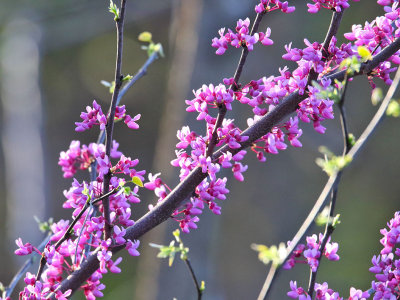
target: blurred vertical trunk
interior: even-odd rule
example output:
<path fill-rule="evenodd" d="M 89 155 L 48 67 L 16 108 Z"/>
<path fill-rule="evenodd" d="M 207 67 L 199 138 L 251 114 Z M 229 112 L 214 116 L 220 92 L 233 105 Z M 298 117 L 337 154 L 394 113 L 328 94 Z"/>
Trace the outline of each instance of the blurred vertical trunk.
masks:
<path fill-rule="evenodd" d="M 16 247 L 14 241 L 17 237 L 22 237 L 24 242 L 38 243 L 41 235 L 33 215 L 43 220 L 45 213 L 46 205 L 44 200 L 45 193 L 44 156 L 42 138 L 42 105 L 39 70 L 40 62 L 40 44 L 41 30 L 39 26 L 27 19 L 14 17 L 10 23 L 6 25 L 1 38 L 1 55 L 0 71 L 2 75 L 0 85 L 2 112 L 2 123 L 1 144 L 4 157 L 5 170 L 3 170 L 6 194 L 6 240 L 1 240 L 4 244 L 9 246 L 9 253 L 13 253 Z M 3 269 L 11 273 L 7 266 L 3 266 Z"/>
<path fill-rule="evenodd" d="M 162 119 L 161 119 L 153 163 L 153 173 L 161 172 L 161 178 L 167 183 L 173 182 L 177 177 L 177 173 L 169 163 L 175 156 L 173 150 L 177 141 L 176 136 L 176 132 L 182 125 L 184 121 L 185 115 L 184 101 L 188 95 L 190 82 L 194 68 L 198 42 L 199 21 L 201 18 L 203 4 L 202 0 L 174 0 L 172 15 L 172 22 L 170 32 L 170 47 L 169 52 L 172 57 L 169 71 L 166 96 Z M 148 249 L 142 252 L 137 271 L 138 276 L 135 283 L 136 287 L 133 299 L 153 300 L 157 298 L 159 291 L 160 263 L 166 263 L 156 258 L 156 252 Z M 148 248 L 149 242 L 160 241 L 164 240 L 167 233 L 168 238 L 172 237 L 169 232 L 166 232 L 166 224 L 147 234 L 141 241 L 142 247 Z"/>

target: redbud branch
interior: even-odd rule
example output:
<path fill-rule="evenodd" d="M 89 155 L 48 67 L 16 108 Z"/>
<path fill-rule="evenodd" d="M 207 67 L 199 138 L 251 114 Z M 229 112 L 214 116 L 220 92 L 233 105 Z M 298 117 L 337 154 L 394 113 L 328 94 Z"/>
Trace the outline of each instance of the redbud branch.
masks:
<path fill-rule="evenodd" d="M 318 258 L 318 265 L 316 271 L 310 273 L 310 277 L 308 290 L 308 294 L 312 299 L 314 291 L 316 279 L 323 253 L 323 252 L 328 241 L 334 230 L 334 227 L 332 223 L 335 204 L 336 202 L 338 186 L 340 182 L 341 174 L 342 176 L 342 171 L 339 171 L 337 175 L 337 179 L 334 184 L 332 188 L 331 197 L 330 208 L 328 220 L 326 226 L 325 232 L 318 250 L 320 254 Z"/>
<path fill-rule="evenodd" d="M 73 228 L 75 225 L 77 223 L 84 213 L 90 206 L 95 204 L 110 196 L 118 191 L 118 189 L 116 188 L 101 196 L 91 201 L 86 202 L 85 204 L 77 216 L 76 216 L 68 227 L 62 238 L 55 244 L 55 249 L 57 250 L 61 244 L 65 241 L 70 238 L 71 234 L 72 234 Z"/>
<path fill-rule="evenodd" d="M 321 254 L 318 258 L 318 263 L 317 267 L 315 271 L 310 270 L 310 277 L 308 290 L 308 294 L 312 299 L 314 291 L 316 279 L 323 253 L 325 249 L 327 243 L 333 232 L 335 228 L 332 223 L 334 216 L 334 212 L 337 196 L 338 188 L 343 170 L 339 170 L 337 175 L 337 179 L 334 184 L 332 188 L 330 205 L 327 224 L 326 225 L 324 234 L 320 245 L 318 251 Z M 347 90 L 348 82 L 348 74 L 346 73 L 343 90 L 338 104 L 340 115 L 341 124 L 343 137 L 343 156 L 345 156 L 351 148 L 347 126 L 346 116 L 344 107 L 345 95 Z"/>
<path fill-rule="evenodd" d="M 116 60 L 115 81 L 115 85 L 113 93 L 112 98 L 106 129 L 106 148 L 105 153 L 109 158 L 111 150 L 114 122 L 115 113 L 117 102 L 118 96 L 122 85 L 122 81 L 123 77 L 121 71 L 122 61 L 123 39 L 123 29 L 125 12 L 126 0 L 121 0 L 121 7 L 119 16 L 116 18 L 117 36 L 117 51 Z M 104 239 L 106 240 L 111 237 L 111 232 L 112 226 L 110 220 L 110 216 L 109 201 L 108 196 L 102 200 L 104 217 L 105 218 L 104 235 Z M 104 177 L 103 189 L 103 193 L 106 194 L 109 190 L 109 186 L 111 178 L 111 172 L 109 171 Z"/>
<path fill-rule="evenodd" d="M 171 191 L 163 201 L 155 206 L 152 210 L 142 217 L 132 226 L 128 228 L 125 238 L 133 240 L 139 238 L 144 234 L 168 219 L 172 213 L 193 191 L 202 180 L 207 177 L 207 174 L 203 173 L 200 167 L 195 167 L 190 174 Z M 241 142 L 241 148 L 237 149 L 230 149 L 227 145 L 221 148 L 212 155 L 215 160 L 228 150 L 235 153 L 251 145 L 258 139 L 270 131 L 274 125 L 279 123 L 282 119 L 295 111 L 298 105 L 306 96 L 296 92 L 284 98 L 281 104 L 276 107 L 257 122 L 245 130 L 242 134 L 249 137 L 248 141 Z M 82 265 L 67 278 L 62 282 L 59 289 L 64 292 L 69 289 L 75 291 L 91 274 L 97 270 L 99 266 L 99 262 L 97 258 L 97 251 L 94 251 Z M 304 233 L 312 222 L 326 198 L 336 180 L 336 176 L 331 176 L 329 180 L 310 214 L 315 212 L 315 215 L 309 215 L 299 231 L 299 237 L 297 233 L 288 250 L 288 257 L 304 234 Z M 400 49 L 400 38 L 397 38 L 394 42 L 378 54 L 371 60 L 361 66 L 360 72 L 356 73 L 351 76 L 366 74 L 376 67 L 379 63 L 386 60 Z M 333 81 L 334 79 L 343 80 L 345 71 L 343 71 L 326 76 Z M 349 156 L 354 151 L 362 146 L 356 143 L 350 151 Z M 117 252 L 123 248 L 123 246 L 113 248 L 113 253 Z M 53 294 L 52 299 L 56 299 Z M 358 141 L 364 136 L 362 135 Z"/>
<path fill-rule="evenodd" d="M 218 141 L 218 137 L 217 130 L 221 127 L 227 111 L 226 105 L 222 104 L 218 106 L 218 110 L 219 109 L 215 124 L 212 132 L 212 136 L 208 145 L 207 149 L 206 156 L 211 156 Z M 249 52 L 248 48 L 244 45 L 240 57 L 233 79 L 233 84 L 228 88 L 234 90 L 232 91 L 236 91 L 240 88 L 239 81 L 240 77 Z M 251 29 L 250 35 L 253 35 L 258 29 L 260 23 L 265 13 L 258 13 Z"/>
<path fill-rule="evenodd" d="M 89 206 L 99 202 L 113 194 L 117 192 L 119 190 L 116 188 L 109 192 L 90 202 L 90 201 L 86 202 L 84 206 L 76 217 L 71 223 L 68 227 L 62 238 L 56 243 L 54 247 L 57 250 L 63 242 L 70 238 L 71 234 L 72 234 L 73 228 L 78 221 L 82 216 Z M 40 262 L 36 277 L 36 280 L 40 280 L 41 275 L 43 271 L 47 261 L 43 252 Z"/>

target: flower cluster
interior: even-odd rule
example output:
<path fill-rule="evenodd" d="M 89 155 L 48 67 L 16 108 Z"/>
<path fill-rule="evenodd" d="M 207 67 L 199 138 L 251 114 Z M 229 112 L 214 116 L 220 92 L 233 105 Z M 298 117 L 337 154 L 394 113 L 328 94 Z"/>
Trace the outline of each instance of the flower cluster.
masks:
<path fill-rule="evenodd" d="M 313 4 L 307 4 L 308 8 L 309 6 L 308 12 L 311 13 L 317 13 L 321 8 L 325 8 L 330 10 L 334 10 L 338 12 L 342 11 L 342 10 L 347 8 L 350 6 L 348 2 L 348 0 L 311 0 L 315 3 Z M 361 1 L 359 0 L 352 0 L 356 2 Z"/>
<path fill-rule="evenodd" d="M 43 299 L 55 291 L 62 280 L 62 275 L 65 270 L 72 271 L 77 268 L 85 258 L 92 252 L 90 248 L 94 249 L 98 247 L 97 257 L 100 262 L 100 269 L 92 275 L 82 287 L 88 300 L 102 295 L 101 291 L 105 286 L 100 282 L 102 275 L 108 272 L 117 273 L 121 271 L 117 266 L 123 258 L 118 258 L 113 262 L 111 248 L 123 244 L 131 255 L 138 256 L 139 241 L 133 241 L 124 238 L 126 232 L 125 228 L 134 224 L 131 215 L 130 203 L 140 202 L 137 196 L 138 186 L 132 192 L 129 187 L 119 188 L 124 185 L 124 180 L 112 176 L 110 188 L 119 191 L 109 196 L 110 202 L 110 219 L 113 227 L 112 238 L 104 241 L 102 236 L 105 222 L 103 215 L 97 216 L 93 213 L 94 207 L 86 211 L 73 227 L 69 237 L 55 249 L 55 244 L 65 235 L 69 225 L 69 221 L 62 220 L 51 225 L 52 235 L 42 254 L 41 252 L 28 243 L 23 244 L 20 238 L 16 242 L 19 248 L 14 252 L 18 255 L 28 255 L 34 251 L 46 257 L 47 268 L 43 273 L 40 281 L 32 281 L 29 272 L 26 278 L 35 288 L 26 287 L 20 295 L 23 300 L 35 295 L 36 299 Z M 62 207 L 74 209 L 72 216 L 76 217 L 81 211 L 86 203 L 101 195 L 102 191 L 102 183 L 97 181 L 90 183 L 80 183 L 75 179 L 70 190 L 63 192 L 67 199 Z M 103 209 L 101 203 L 96 209 L 102 213 Z M 141 177 L 140 172 L 136 172 L 135 176 Z"/>
<path fill-rule="evenodd" d="M 236 34 L 230 28 L 226 34 L 225 32 L 225 28 L 221 28 L 219 31 L 220 38 L 215 37 L 212 41 L 212 47 L 217 48 L 216 54 L 220 55 L 224 54 L 227 49 L 229 44 L 236 48 L 245 47 L 250 51 L 254 50 L 253 49 L 253 45 L 260 41 L 264 45 L 272 45 L 273 41 L 269 38 L 271 34 L 270 28 L 267 29 L 265 33 L 261 32 L 252 34 L 251 35 L 249 27 L 250 23 L 249 17 L 244 20 L 240 19 L 237 23 L 236 29 Z"/>
<path fill-rule="evenodd" d="M 295 7 L 293 6 L 289 6 L 288 2 L 286 1 L 283 2 L 278 0 L 261 0 L 259 4 L 256 5 L 255 10 L 256 13 L 266 13 L 278 9 L 285 13 L 290 13 L 295 11 Z"/>
<path fill-rule="evenodd" d="M 319 236 L 319 242 L 315 234 L 310 237 L 306 237 L 307 245 L 299 244 L 293 252 L 292 256 L 288 260 L 283 267 L 285 269 L 290 269 L 294 267 L 296 263 L 307 263 L 310 267 L 313 272 L 317 270 L 321 254 L 319 250 L 323 237 L 322 233 Z M 324 250 L 322 251 L 322 255 L 326 257 L 331 261 L 335 261 L 339 260 L 339 256 L 337 255 L 338 247 L 338 243 L 330 243 L 330 238 L 329 238 Z M 290 244 L 290 242 L 287 243 Z"/>
<path fill-rule="evenodd" d="M 393 218 L 388 223 L 388 229 L 385 228 L 380 231 L 383 237 L 380 241 L 383 246 L 380 255 L 372 257 L 372 263 L 373 265 L 369 270 L 374 273 L 377 280 L 372 282 L 372 288 L 375 292 L 374 300 L 381 299 L 397 299 L 400 295 L 399 287 L 400 283 L 400 249 L 395 246 L 400 243 L 400 212 L 396 212 Z"/>
<path fill-rule="evenodd" d="M 353 42 L 357 46 L 364 46 L 373 54 L 378 53 L 383 49 L 393 42 L 396 38 L 400 37 L 400 9 L 398 6 L 399 1 L 378 1 L 378 4 L 385 5 L 393 5 L 391 6 L 385 6 L 385 10 L 387 13 L 383 16 L 378 17 L 371 22 L 366 22 L 364 26 L 360 25 L 352 25 L 352 32 L 346 33 L 344 35 L 347 39 Z M 397 69 L 391 66 L 391 62 L 395 64 L 400 64 L 400 51 L 398 51 L 386 61 L 380 63 L 377 68 L 375 68 L 372 75 L 385 81 L 386 84 L 392 84 L 389 74 Z"/>
<path fill-rule="evenodd" d="M 177 132 L 178 141 L 176 154 L 177 158 L 171 162 L 173 166 L 180 168 L 180 178 L 182 182 L 195 167 L 201 167 L 202 172 L 209 175 L 196 189 L 193 195 L 184 206 L 174 212 L 174 216 L 180 223 L 185 232 L 194 227 L 205 204 L 209 206 L 214 213 L 220 213 L 220 207 L 214 200 L 226 198 L 226 178 L 218 178 L 217 174 L 223 168 L 232 168 L 234 177 L 241 181 L 245 179 L 242 174 L 248 167 L 241 163 L 246 152 L 243 150 L 237 153 L 248 137 L 242 134 L 242 130 L 235 125 L 233 120 L 224 119 L 220 127 L 216 128 L 216 119 L 210 110 L 223 107 L 228 111 L 232 109 L 232 103 L 236 100 L 241 103 L 249 105 L 252 109 L 254 116 L 248 119 L 248 126 L 252 125 L 278 105 L 284 97 L 297 91 L 300 95 L 304 95 L 304 100 L 298 105 L 297 116 L 292 117 L 287 121 L 272 128 L 270 132 L 253 142 L 252 148 L 261 162 L 266 160 L 264 153 L 276 154 L 281 150 L 286 150 L 288 141 L 293 147 L 302 147 L 299 137 L 303 134 L 299 126 L 299 121 L 312 122 L 315 130 L 320 133 L 325 133 L 325 128 L 321 123 L 327 119 L 333 119 L 333 101 L 324 94 L 320 93 L 320 89 L 309 84 L 309 77 L 317 75 L 321 88 L 328 88 L 333 83 L 322 76 L 338 68 L 344 59 L 357 55 L 358 44 L 345 43 L 339 46 L 336 37 L 332 37 L 327 49 L 323 49 L 323 45 L 317 42 L 312 42 L 304 40 L 306 47 L 302 49 L 295 48 L 290 44 L 285 47 L 284 59 L 296 62 L 298 66 L 292 72 L 286 67 L 279 69 L 279 75 L 261 78 L 250 82 L 242 87 L 232 78 L 224 78 L 223 84 L 213 85 L 204 85 L 194 93 L 194 99 L 185 101 L 188 106 L 187 111 L 197 113 L 197 120 L 202 120 L 206 122 L 207 131 L 205 135 L 201 135 L 191 130 L 186 126 Z M 223 54 L 229 43 L 235 47 L 246 46 L 251 50 L 258 37 L 266 37 L 260 34 L 249 35 L 250 19 L 237 21 L 236 33 L 228 29 L 227 35 L 224 28 L 219 31 L 221 38 L 213 38 L 212 46 L 218 48 L 217 54 Z M 288 8 L 287 2 L 273 1 L 261 1 L 257 8 L 260 12 L 279 8 L 285 12 L 290 12 L 295 8 Z M 150 184 L 161 200 L 168 194 L 164 184 L 156 184 L 155 179 L 149 178 Z M 347 1 L 337 1 L 321 2 L 328 8 L 337 10 L 344 9 L 348 6 Z M 228 145 L 231 150 L 221 153 L 216 159 L 210 156 L 209 149 L 210 143 L 212 148 Z M 375 71 L 374 76 L 385 79 L 391 68 L 385 68 L 381 65 Z M 267 29 L 267 36 L 271 30 Z M 178 215 L 185 216 L 178 219 Z"/>
<path fill-rule="evenodd" d="M 58 164 L 62 167 L 63 175 L 65 178 L 69 178 L 73 177 L 77 170 L 85 170 L 89 168 L 93 162 L 97 161 L 100 163 L 97 165 L 98 171 L 101 166 L 108 165 L 108 158 L 105 158 L 105 144 L 100 144 L 92 143 L 88 145 L 84 145 L 80 146 L 80 141 L 72 141 L 68 150 L 66 151 L 61 151 Z M 121 157 L 122 153 L 118 151 L 119 143 L 113 140 L 113 142 L 110 154 L 111 158 L 118 159 Z"/>
<path fill-rule="evenodd" d="M 87 281 L 82 287 L 87 299 L 94 299 L 103 295 L 101 291 L 106 287 L 101 283 L 102 275 L 109 271 L 113 273 L 122 272 L 118 266 L 122 259 L 121 256 L 113 261 L 111 248 L 123 245 L 132 256 L 138 256 L 139 241 L 132 241 L 125 238 L 126 228 L 135 224 L 131 217 L 131 204 L 140 202 L 137 193 L 139 188 L 138 184 L 131 190 L 124 178 L 117 177 L 118 174 L 128 177 L 132 183 L 141 184 L 144 179 L 145 171 L 134 169 L 139 164 L 139 159 L 132 159 L 123 155 L 118 149 L 119 144 L 113 141 L 110 157 L 106 154 L 104 145 L 93 143 L 81 146 L 80 141 L 72 141 L 68 150 L 61 152 L 59 162 L 65 177 L 73 177 L 78 169 L 85 170 L 92 166 L 96 166 L 97 180 L 88 183 L 84 181 L 73 180 L 71 188 L 63 193 L 66 199 L 62 207 L 73 210 L 74 223 L 62 220 L 49 226 L 52 234 L 49 241 L 42 253 L 29 243 L 23 243 L 21 239 L 17 239 L 16 243 L 19 248 L 14 253 L 18 255 L 28 255 L 35 251 L 46 259 L 46 268 L 38 280 L 29 273 L 26 274 L 25 282 L 27 286 L 20 294 L 20 299 L 43 299 L 54 293 L 56 298 L 65 299 L 70 295 L 71 290 L 63 294 L 56 290 L 61 282 L 65 271 L 70 272 L 78 268 L 83 261 L 91 254 L 96 254 L 101 266 Z M 88 107 L 87 112 L 80 115 L 85 120 L 76 127 L 84 130 L 98 124 L 103 130 L 106 119 L 99 105 L 94 100 L 93 108 Z M 103 233 L 106 221 L 101 201 L 93 201 L 100 197 L 104 190 L 104 178 L 105 174 L 111 174 L 108 190 L 113 192 L 109 195 L 110 224 L 112 228 L 112 233 L 110 238 L 103 240 Z M 129 127 L 134 128 L 138 127 L 135 122 L 139 117 L 132 118 L 126 114 L 124 105 L 116 108 L 115 118 L 125 120 Z M 111 159 L 119 159 L 114 166 Z"/>
<path fill-rule="evenodd" d="M 344 300 L 344 298 L 339 296 L 339 293 L 329 288 L 327 283 L 325 282 L 322 284 L 316 283 L 314 288 L 315 292 L 315 299 L 322 300 Z M 291 281 L 290 284 L 291 292 L 290 290 L 287 294 L 290 298 L 302 300 L 312 300 L 311 296 L 301 287 L 297 287 L 297 281 Z M 370 297 L 369 291 L 362 292 L 364 291 L 356 289 L 352 286 L 350 289 L 350 296 L 346 300 L 364 300 Z"/>
<path fill-rule="evenodd" d="M 100 125 L 100 130 L 104 130 L 106 126 L 107 122 L 107 117 L 103 113 L 100 105 L 94 100 L 92 107 L 88 106 L 86 108 L 87 113 L 82 112 L 80 116 L 83 120 L 82 122 L 75 122 L 76 127 L 75 131 L 81 132 L 91 128 L 95 125 Z M 138 129 L 139 125 L 135 122 L 140 119 L 141 115 L 139 114 L 132 118 L 131 116 L 126 114 L 125 105 L 116 107 L 115 115 L 115 120 L 123 120 L 128 127 L 132 129 Z"/>

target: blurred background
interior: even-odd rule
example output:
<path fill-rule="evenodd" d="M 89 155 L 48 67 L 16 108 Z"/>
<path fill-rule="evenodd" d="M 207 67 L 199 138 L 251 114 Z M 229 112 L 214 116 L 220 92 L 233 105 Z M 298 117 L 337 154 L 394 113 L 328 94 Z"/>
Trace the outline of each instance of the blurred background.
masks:
<path fill-rule="evenodd" d="M 37 244 L 43 239 L 33 215 L 44 221 L 53 216 L 55 220 L 70 218 L 70 212 L 62 209 L 63 190 L 70 188 L 71 180 L 63 178 L 61 170 L 57 164 L 60 151 L 67 150 L 72 139 L 85 144 L 95 141 L 98 133 L 95 129 L 81 134 L 74 131 L 74 122 L 79 121 L 79 114 L 95 99 L 106 108 L 111 99 L 108 90 L 100 84 L 101 80 L 113 81 L 115 60 L 115 26 L 106 1 L 85 0 L 33 1 L 2 0 L 0 4 L 0 144 L 0 281 L 7 285 L 24 260 L 14 256 L 16 237 Z M 192 98 L 192 90 L 209 83 L 218 84 L 225 77 L 232 77 L 241 52 L 231 47 L 224 56 L 216 56 L 210 42 L 221 27 L 235 28 L 237 19 L 256 16 L 253 9 L 257 1 L 225 0 L 136 0 L 127 3 L 123 65 L 123 74 L 134 74 L 147 58 L 136 37 L 143 31 L 152 31 L 154 42 L 162 42 L 166 56 L 152 65 L 147 74 L 122 99 L 131 115 L 141 113 L 140 130 L 133 131 L 117 123 L 115 137 L 125 155 L 140 159 L 140 168 L 153 173 L 161 172 L 164 180 L 172 187 L 178 183 L 178 172 L 168 163 L 175 157 L 176 131 L 184 124 L 201 131 L 205 125 L 195 121 L 196 115 L 186 113 L 184 100 Z M 255 299 L 260 290 L 269 269 L 258 260 L 249 244 L 256 243 L 270 245 L 290 240 L 308 213 L 328 179 L 314 162 L 321 144 L 338 154 L 343 150 L 339 118 L 322 124 L 328 128 L 325 135 L 317 134 L 310 124 L 303 124 L 302 149 L 290 148 L 276 156 L 268 155 L 266 163 L 259 163 L 251 153 L 244 160 L 249 165 L 244 184 L 230 179 L 228 186 L 231 192 L 222 206 L 222 216 L 216 216 L 207 211 L 202 215 L 198 229 L 181 237 L 190 250 L 189 256 L 198 278 L 206 282 L 205 299 Z M 373 276 L 368 270 L 372 256 L 380 251 L 379 231 L 399 208 L 400 187 L 398 181 L 400 135 L 397 119 L 386 119 L 342 178 L 336 212 L 341 214 L 342 223 L 334 232 L 333 239 L 340 244 L 338 262 L 322 261 L 318 282 L 329 281 L 329 286 L 347 297 L 350 286 L 368 290 Z M 157 250 L 148 246 L 149 242 L 168 244 L 178 223 L 169 220 L 142 238 L 139 258 L 132 258 L 123 253 L 122 274 L 105 275 L 105 299 L 196 299 L 196 293 L 189 274 L 178 258 L 170 269 L 166 261 L 156 258 Z M 276 75 L 280 66 L 294 66 L 281 58 L 285 45 L 292 41 L 294 47 L 304 47 L 303 39 L 322 42 L 330 21 L 330 12 L 325 10 L 315 15 L 306 14 L 306 1 L 296 1 L 296 12 L 288 15 L 275 11 L 264 18 L 260 29 L 271 27 L 274 45 L 269 47 L 257 46 L 249 56 L 241 79 L 242 83 L 265 76 Z M 371 87 L 365 78 L 356 78 L 350 86 L 346 102 L 350 131 L 359 136 L 376 110 L 370 102 Z M 339 43 L 344 42 L 343 33 L 351 31 L 351 24 L 362 24 L 375 18 L 383 10 L 373 1 L 354 2 L 345 14 L 338 37 Z M 270 299 L 284 299 L 289 288 L 289 280 L 295 280 L 306 288 L 309 274 L 306 266 L 297 266 L 294 270 L 282 272 L 274 285 Z M 152 193 L 142 190 L 140 194 L 143 202 L 132 208 L 135 219 L 139 218 L 156 199 Z M 248 107 L 237 106 L 227 115 L 243 128 L 251 112 Z M 88 175 L 82 172 L 77 178 L 88 180 Z M 79 291 L 73 298 L 83 299 Z M 226 171 L 226 176 L 232 179 L 231 173 Z"/>

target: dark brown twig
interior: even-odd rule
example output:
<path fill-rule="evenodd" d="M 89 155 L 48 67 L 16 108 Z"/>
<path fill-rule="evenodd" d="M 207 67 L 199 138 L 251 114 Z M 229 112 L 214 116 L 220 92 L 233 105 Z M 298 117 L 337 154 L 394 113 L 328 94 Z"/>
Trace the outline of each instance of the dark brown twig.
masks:
<path fill-rule="evenodd" d="M 122 83 L 123 77 L 121 72 L 122 64 L 123 38 L 123 29 L 125 13 L 126 0 L 121 0 L 121 4 L 120 13 L 118 18 L 116 18 L 117 36 L 117 53 L 116 58 L 115 81 L 115 85 L 112 97 L 106 129 L 106 149 L 105 153 L 107 157 L 110 157 L 114 124 L 114 120 L 117 101 L 120 90 Z M 103 208 L 103 212 L 105 220 L 104 231 L 104 239 L 106 240 L 111 237 L 111 232 L 112 226 L 110 220 L 110 216 L 109 201 L 108 196 L 102 200 Z M 109 186 L 111 178 L 111 172 L 109 171 L 104 177 L 103 189 L 103 193 L 107 194 L 109 190 Z"/>
<path fill-rule="evenodd" d="M 189 259 L 187 258 L 183 260 L 189 269 L 191 276 L 196 288 L 198 297 L 198 300 L 201 300 L 203 292 L 199 284 L 196 276 L 192 267 Z"/>

